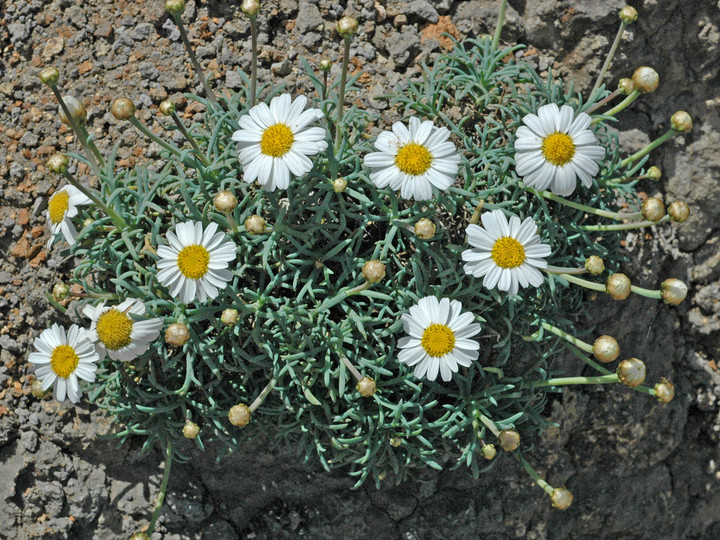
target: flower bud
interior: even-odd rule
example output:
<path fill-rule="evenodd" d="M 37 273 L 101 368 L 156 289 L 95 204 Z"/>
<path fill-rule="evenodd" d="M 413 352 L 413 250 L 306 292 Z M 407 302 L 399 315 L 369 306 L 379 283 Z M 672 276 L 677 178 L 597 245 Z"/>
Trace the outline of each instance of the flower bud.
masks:
<path fill-rule="evenodd" d="M 332 66 L 332 61 L 328 58 L 322 58 L 319 62 L 319 66 L 321 70 L 326 72 L 330 70 Z"/>
<path fill-rule="evenodd" d="M 66 155 L 62 153 L 55 153 L 50 157 L 46 163 L 47 168 L 51 171 L 55 173 L 62 174 L 68 170 L 69 161 Z"/>
<path fill-rule="evenodd" d="M 605 363 L 609 363 L 615 361 L 619 355 L 620 349 L 617 340 L 611 336 L 607 335 L 603 335 L 596 339 L 593 345 L 593 354 L 598 361 Z"/>
<path fill-rule="evenodd" d="M 386 269 L 385 264 L 377 260 L 372 260 L 365 263 L 362 269 L 362 275 L 369 283 L 374 284 L 379 282 L 385 277 L 386 273 Z"/>
<path fill-rule="evenodd" d="M 516 430 L 510 429 L 502 430 L 498 436 L 501 448 L 506 451 L 512 451 L 516 450 L 519 446 L 520 442 L 520 434 Z"/>
<path fill-rule="evenodd" d="M 83 104 L 79 100 L 72 96 L 67 95 L 62 97 L 62 99 L 70 113 L 72 120 L 79 124 L 85 124 L 87 117 L 87 112 Z M 63 108 L 59 105 L 58 113 L 61 120 L 65 125 L 70 125 L 70 122 L 67 117 Z"/>
<path fill-rule="evenodd" d="M 483 457 L 487 460 L 492 460 L 497 455 L 497 451 L 494 445 L 492 444 L 486 444 L 481 447 L 481 451 L 483 455 Z"/>
<path fill-rule="evenodd" d="M 630 358 L 619 363 L 616 372 L 621 383 L 631 388 L 637 387 L 644 382 L 646 375 L 646 371 L 645 364 L 640 360 L 636 358 Z"/>
<path fill-rule="evenodd" d="M 671 118 L 671 126 L 673 130 L 682 133 L 686 133 L 692 130 L 693 125 L 691 116 L 685 111 L 680 110 L 673 114 Z"/>
<path fill-rule="evenodd" d="M 241 6 L 241 10 L 247 15 L 251 17 L 256 16 L 259 12 L 261 8 L 259 0 L 243 0 Z"/>
<path fill-rule="evenodd" d="M 176 105 L 173 101 L 168 99 L 163 101 L 159 106 L 159 110 L 162 115 L 167 117 L 171 116 L 175 113 L 176 109 Z"/>
<path fill-rule="evenodd" d="M 627 95 L 631 94 L 632 92 L 636 90 L 636 86 L 634 81 L 629 78 L 621 78 L 618 84 L 618 89 L 622 94 Z"/>
<path fill-rule="evenodd" d="M 357 33 L 358 27 L 358 23 L 357 19 L 348 16 L 344 16 L 338 21 L 337 26 L 337 30 L 340 35 L 346 37 L 350 37 Z"/>
<path fill-rule="evenodd" d="M 335 179 L 332 184 L 333 189 L 335 193 L 340 193 L 344 192 L 347 187 L 347 182 L 344 178 L 340 177 L 340 178 Z"/>
<path fill-rule="evenodd" d="M 651 180 L 655 180 L 656 181 L 660 179 L 662 175 L 662 172 L 660 168 L 656 166 L 653 166 L 649 167 L 646 173 L 646 177 Z"/>
<path fill-rule="evenodd" d="M 668 403 L 673 399 L 675 394 L 674 385 L 669 381 L 663 377 L 655 386 L 654 389 L 655 396 L 659 402 Z"/>
<path fill-rule="evenodd" d="M 41 399 L 45 396 L 46 392 L 42 387 L 42 383 L 39 379 L 35 379 L 31 385 L 31 393 L 35 398 Z"/>
<path fill-rule="evenodd" d="M 424 240 L 428 240 L 434 237 L 436 233 L 436 226 L 430 219 L 426 218 L 422 218 L 417 221 L 414 227 L 415 235 L 419 238 Z"/>
<path fill-rule="evenodd" d="M 165 5 L 165 10 L 174 15 L 179 15 L 183 13 L 185 9 L 185 0 L 166 0 Z"/>
<path fill-rule="evenodd" d="M 130 119 L 135 115 L 136 109 L 132 101 L 124 96 L 113 101 L 111 108 L 111 112 L 116 119 L 121 121 Z"/>
<path fill-rule="evenodd" d="M 189 439 L 195 439 L 199 433 L 199 426 L 195 423 L 187 419 L 182 431 L 183 432 L 183 436 Z"/>
<path fill-rule="evenodd" d="M 243 427 L 247 425 L 250 421 L 252 414 L 250 409 L 247 405 L 243 404 L 237 404 L 230 409 L 228 416 L 230 423 L 238 427 Z"/>
<path fill-rule="evenodd" d="M 685 202 L 681 201 L 674 201 L 668 208 L 668 213 L 670 216 L 671 220 L 680 223 L 685 222 L 688 218 L 690 214 L 690 208 Z"/>
<path fill-rule="evenodd" d="M 364 377 L 357 383 L 356 388 L 362 397 L 369 397 L 373 396 L 376 391 L 376 383 L 372 378 Z"/>
<path fill-rule="evenodd" d="M 402 443 L 402 438 L 395 436 L 397 437 L 394 437 L 390 438 L 390 442 L 391 446 L 395 447 L 399 447 Z"/>
<path fill-rule="evenodd" d="M 149 535 L 144 532 L 135 532 L 130 538 L 130 540 L 150 540 L 150 539 Z"/>
<path fill-rule="evenodd" d="M 585 268 L 590 274 L 594 275 L 598 275 L 602 273 L 605 269 L 604 262 L 602 258 L 596 255 L 592 255 L 586 259 L 585 264 Z"/>
<path fill-rule="evenodd" d="M 228 308 L 222 311 L 221 318 L 221 322 L 229 326 L 233 326 L 238 322 L 239 318 L 239 313 L 237 309 L 232 308 Z"/>
<path fill-rule="evenodd" d="M 623 23 L 628 24 L 632 23 L 636 20 L 638 15 L 636 9 L 628 5 L 626 5 L 621 9 L 619 13 L 619 17 Z"/>
<path fill-rule="evenodd" d="M 182 347 L 190 338 L 189 328 L 184 323 L 174 323 L 169 325 L 165 333 L 165 342 L 173 347 Z"/>
<path fill-rule="evenodd" d="M 635 84 L 637 90 L 642 93 L 649 93 L 654 91 L 659 85 L 659 75 L 653 68 L 645 66 L 637 68 L 633 74 L 632 79 Z"/>
<path fill-rule="evenodd" d="M 246 219 L 244 224 L 247 232 L 251 235 L 260 234 L 264 232 L 266 223 L 264 219 L 260 216 L 256 215 L 251 215 Z"/>
<path fill-rule="evenodd" d="M 574 498 L 572 493 L 568 489 L 564 487 L 554 488 L 551 496 L 550 496 L 552 504 L 554 507 L 560 510 L 564 510 L 568 508 L 572 503 Z"/>
<path fill-rule="evenodd" d="M 629 278 L 624 273 L 616 273 L 609 276 L 606 281 L 606 291 L 614 300 L 624 300 L 630 295 L 631 289 L 631 283 Z"/>
<path fill-rule="evenodd" d="M 52 290 L 52 295 L 55 300 L 61 300 L 66 299 L 68 295 L 70 290 L 68 286 L 63 282 L 59 280 L 54 286 Z"/>
<path fill-rule="evenodd" d="M 58 70 L 54 67 L 46 67 L 39 72 L 38 76 L 43 84 L 50 86 L 56 84 L 59 79 L 59 74 Z"/>
<path fill-rule="evenodd" d="M 654 222 L 660 221 L 665 215 L 665 207 L 662 201 L 658 198 L 650 197 L 641 205 L 641 213 L 646 220 Z"/>
<path fill-rule="evenodd" d="M 221 191 L 216 194 L 213 199 L 213 204 L 215 209 L 219 212 L 231 212 L 237 207 L 238 203 L 237 199 L 234 194 L 228 191 Z"/>
<path fill-rule="evenodd" d="M 669 278 L 662 282 L 661 287 L 661 294 L 663 301 L 667 304 L 675 306 L 681 303 L 687 297 L 688 287 L 684 282 L 675 278 Z"/>

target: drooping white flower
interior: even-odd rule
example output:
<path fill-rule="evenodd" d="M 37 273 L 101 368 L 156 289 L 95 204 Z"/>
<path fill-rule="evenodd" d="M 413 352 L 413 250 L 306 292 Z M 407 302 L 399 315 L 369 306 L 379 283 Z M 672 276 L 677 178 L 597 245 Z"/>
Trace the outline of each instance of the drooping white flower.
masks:
<path fill-rule="evenodd" d="M 547 268 L 547 262 L 543 259 L 551 254 L 550 246 L 542 243 L 537 231 L 537 226 L 532 218 L 526 218 L 522 223 L 517 216 L 512 215 L 509 221 L 501 210 L 494 210 L 481 215 L 483 227 L 471 223 L 467 228 L 468 240 L 473 249 L 464 250 L 461 257 L 466 263 L 464 267 L 465 273 L 478 277 L 484 277 L 483 285 L 490 289 L 495 287 L 512 295 L 517 294 L 519 286 L 526 287 L 531 285 L 536 287 L 542 284 L 544 278 L 538 268 Z"/>
<path fill-rule="evenodd" d="M 170 246 L 161 246 L 156 250 L 159 257 L 157 278 L 160 283 L 170 289 L 170 295 L 186 304 L 196 300 L 201 303 L 218 296 L 220 290 L 224 289 L 232 278 L 232 273 L 227 269 L 229 263 L 236 258 L 236 244 L 222 232 L 217 232 L 217 223 L 211 223 L 204 230 L 201 222 L 190 221 L 176 224 L 175 233 L 169 231 L 166 236 Z"/>
<path fill-rule="evenodd" d="M 266 190 L 273 191 L 277 188 L 285 189 L 289 186 L 290 174 L 299 177 L 310 171 L 313 165 L 308 156 L 315 155 L 327 148 L 327 131 L 321 127 L 311 127 L 312 123 L 323 118 L 325 114 L 319 109 L 304 110 L 308 98 L 301 95 L 292 100 L 290 94 L 283 94 L 272 99 L 269 106 L 264 103 L 260 103 L 250 109 L 247 115 L 242 116 L 239 121 L 240 130 L 233 132 L 232 139 L 239 143 L 239 158 L 244 170 L 244 181 L 250 183 L 256 180 Z"/>
<path fill-rule="evenodd" d="M 76 243 L 77 231 L 70 219 L 78 215 L 78 211 L 77 207 L 81 205 L 87 205 L 91 203 L 90 199 L 72 185 L 67 185 L 62 188 L 52 195 L 48 203 L 47 214 L 47 221 L 52 235 L 47 245 L 49 249 L 58 232 L 62 232 L 68 244 L 72 245 Z"/>
<path fill-rule="evenodd" d="M 460 157 L 453 143 L 448 141 L 451 132 L 445 127 L 434 127 L 431 121 L 423 121 L 411 116 L 408 128 L 400 122 L 393 123 L 392 130 L 380 134 L 374 144 L 379 151 L 367 154 L 364 159 L 364 164 L 373 170 L 370 174 L 370 180 L 379 188 L 389 187 L 393 190 L 400 190 L 401 197 L 406 199 L 427 200 L 433 197 L 433 186 L 441 191 L 448 189 L 453 183 L 459 167 Z"/>
<path fill-rule="evenodd" d="M 54 398 L 58 401 L 64 401 L 66 397 L 73 403 L 78 402 L 82 394 L 77 378 L 91 382 L 95 380 L 96 364 L 100 359 L 96 349 L 86 335 L 85 331 L 76 325 L 72 325 L 66 332 L 65 328 L 55 324 L 51 328 L 44 330 L 33 344 L 37 350 L 28 356 L 28 361 L 36 365 L 35 374 L 42 384 L 42 389 L 46 390 L 52 386 Z"/>
<path fill-rule="evenodd" d="M 444 381 L 449 381 L 460 366 L 469 367 L 474 359 L 478 358 L 479 342 L 469 339 L 480 331 L 480 324 L 474 322 L 474 316 L 469 312 L 462 313 L 462 304 L 458 301 L 445 298 L 439 300 L 431 295 L 422 299 L 405 314 L 401 318 L 405 332 L 409 335 L 398 340 L 398 347 L 402 349 L 398 355 L 398 361 L 413 367 L 416 379 L 425 377 L 433 382 L 439 373 Z"/>
<path fill-rule="evenodd" d="M 539 107 L 537 115 L 528 113 L 523 119 L 524 126 L 518 127 L 515 145 L 516 173 L 522 177 L 525 184 L 540 190 L 550 189 L 554 194 L 568 196 L 574 192 L 578 176 L 585 187 L 591 187 L 593 178 L 599 171 L 598 162 L 604 158 L 605 151 L 597 142 L 595 135 L 588 129 L 591 119 L 586 113 L 579 113 L 576 117 L 571 106 L 563 105 L 561 109 L 554 103 Z"/>
<path fill-rule="evenodd" d="M 143 316 L 146 312 L 145 305 L 138 299 L 130 298 L 116 306 L 106 306 L 104 301 L 97 306 L 86 305 L 82 312 L 91 320 L 91 326 L 88 332 L 88 337 L 94 342 L 100 356 L 104 358 L 106 354 L 113 360 L 129 361 L 144 353 L 148 348 L 150 343 L 157 338 L 163 325 L 163 320 L 159 318 L 143 319 L 138 320 L 129 315 Z"/>

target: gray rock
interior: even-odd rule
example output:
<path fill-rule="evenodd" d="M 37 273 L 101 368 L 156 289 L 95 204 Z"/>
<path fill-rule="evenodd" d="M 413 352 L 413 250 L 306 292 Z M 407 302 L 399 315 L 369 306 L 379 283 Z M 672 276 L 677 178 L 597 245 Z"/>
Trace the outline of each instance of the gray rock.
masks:
<path fill-rule="evenodd" d="M 418 32 L 416 28 L 409 26 L 404 26 L 401 32 L 394 33 L 388 38 L 386 43 L 388 52 L 398 68 L 406 68 L 418 53 L 420 46 L 420 40 Z"/>
<path fill-rule="evenodd" d="M 423 22 L 437 23 L 439 19 L 438 11 L 426 0 L 413 0 L 403 8 L 404 13 L 408 15 L 411 19 L 413 18 Z"/>
<path fill-rule="evenodd" d="M 323 25 L 323 20 L 319 8 L 314 4 L 307 2 L 301 2 L 300 5 L 296 20 L 296 27 L 299 32 L 304 33 L 312 31 L 321 30 Z"/>
<path fill-rule="evenodd" d="M 233 70 L 226 73 L 225 80 L 225 85 L 229 88 L 235 90 L 239 90 L 244 86 L 244 82 L 241 76 L 238 72 Z"/>
<path fill-rule="evenodd" d="M 289 59 L 285 58 L 281 61 L 276 63 L 271 64 L 271 71 L 275 74 L 279 76 L 283 76 L 287 75 L 291 72 L 292 68 L 292 64 Z"/>

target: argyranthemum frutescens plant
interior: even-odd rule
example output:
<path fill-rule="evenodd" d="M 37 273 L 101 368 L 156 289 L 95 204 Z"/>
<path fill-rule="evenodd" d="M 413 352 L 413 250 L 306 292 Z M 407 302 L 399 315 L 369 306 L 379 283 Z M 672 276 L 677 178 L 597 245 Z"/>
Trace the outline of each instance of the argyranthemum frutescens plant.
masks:
<path fill-rule="evenodd" d="M 498 48 L 502 17 L 494 37 L 459 43 L 394 101 L 404 118 L 371 137 L 372 116 L 344 103 L 345 89 L 356 90 L 354 77 L 346 81 L 349 47 L 358 22 L 346 16 L 337 26 L 344 45 L 340 82 L 328 86 L 328 61 L 321 61 L 321 78 L 304 62 L 316 94 L 294 97 L 271 85 L 256 86 L 258 2 L 246 0 L 242 10 L 251 18 L 253 69 L 242 91 L 215 95 L 200 71 L 182 25 L 183 1 L 165 2 L 177 24 L 207 97 L 187 96 L 206 106 L 204 123 L 186 126 L 169 100 L 159 105 L 168 132 L 179 131 L 188 144 L 177 148 L 171 136 L 158 136 L 135 117 L 135 105 L 125 97 L 113 102 L 112 113 L 161 146 L 167 161 L 158 171 L 117 169 L 114 152 L 103 158 L 84 127 L 84 110 L 60 96 L 57 70 L 47 67 L 40 76 L 56 95 L 85 152 L 70 157 L 88 164 L 99 178 L 99 192 L 83 186 L 69 173 L 67 156 L 53 155 L 47 166 L 69 182 L 48 202 L 51 231 L 62 232 L 78 262 L 73 278 L 86 292 L 85 333 L 55 327 L 40 336 L 34 356 L 43 390 L 54 386 L 57 399 L 81 397 L 77 379 L 89 380 L 88 397 L 116 417 L 120 439 L 136 435 L 167 450 L 164 491 L 173 457 L 183 458 L 183 436 L 201 447 L 218 440 L 221 455 L 262 432 L 294 445 L 306 458 L 317 457 L 325 468 L 347 467 L 360 485 L 369 475 L 378 483 L 391 471 L 399 482 L 414 468 L 469 466 L 475 475 L 494 466 L 498 446 L 518 459 L 561 509 L 573 498 L 567 489 L 551 487 L 532 470 L 520 444 L 542 430 L 547 393 L 567 384 L 620 383 L 666 402 L 673 398 L 673 385 L 648 368 L 657 385 L 644 387 L 645 364 L 634 357 L 605 368 L 620 357 L 618 341 L 604 334 L 589 344 L 574 335 L 588 289 L 623 299 L 633 292 L 675 305 L 687 294 L 683 282 L 669 278 L 658 291 L 638 287 L 620 272 L 619 231 L 687 219 L 687 205 L 648 199 L 633 214 L 615 211 L 618 198 L 639 205 L 633 186 L 641 179 L 659 177 L 657 167 L 646 167 L 648 153 L 665 139 L 692 127 L 687 113 L 677 113 L 667 134 L 632 156 L 623 158 L 608 122 L 641 94 L 657 87 L 657 73 L 643 67 L 611 93 L 598 84 L 587 100 L 513 58 L 516 47 Z M 568 349 L 595 373 L 584 377 L 554 378 L 552 358 Z M 600 115 L 595 112 L 621 95 L 624 101 Z M 622 28 L 634 19 L 634 9 L 621 12 Z"/>

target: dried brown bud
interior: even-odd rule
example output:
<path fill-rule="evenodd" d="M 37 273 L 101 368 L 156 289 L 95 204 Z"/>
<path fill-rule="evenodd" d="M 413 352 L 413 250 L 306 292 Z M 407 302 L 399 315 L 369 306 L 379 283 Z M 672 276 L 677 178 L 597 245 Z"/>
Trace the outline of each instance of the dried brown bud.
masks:
<path fill-rule="evenodd" d="M 166 116 L 171 116 L 175 113 L 176 109 L 176 105 L 173 101 L 168 99 L 163 101 L 159 106 L 159 110 L 162 115 L 168 117 Z"/>
<path fill-rule="evenodd" d="M 606 281 L 606 291 L 614 300 L 624 300 L 631 294 L 631 281 L 624 273 L 616 273 L 609 276 Z"/>
<path fill-rule="evenodd" d="M 237 404 L 231 408 L 228 414 L 229 421 L 235 426 L 240 427 L 244 427 L 250 422 L 252 414 L 250 409 L 247 405 L 243 404 Z"/>
<path fill-rule="evenodd" d="M 510 429 L 502 430 L 498 436 L 501 448 L 506 451 L 514 451 L 519 447 L 520 443 L 520 434 L 516 430 Z"/>
<path fill-rule="evenodd" d="M 422 218 L 415 223 L 414 229 L 416 236 L 421 239 L 426 240 L 430 239 L 434 237 L 436 233 L 436 226 L 430 219 L 426 218 Z"/>
<path fill-rule="evenodd" d="M 623 23 L 628 24 L 632 23 L 636 20 L 638 15 L 636 9 L 628 5 L 626 5 L 620 10 L 619 17 Z"/>
<path fill-rule="evenodd" d="M 649 93 L 654 91 L 659 85 L 659 75 L 653 68 L 645 66 L 637 68 L 633 74 L 632 79 L 634 82 L 637 90 L 642 93 Z"/>
<path fill-rule="evenodd" d="M 228 191 L 221 191 L 216 194 L 213 199 L 213 204 L 215 209 L 219 212 L 231 212 L 237 207 L 238 203 L 237 199 L 234 194 Z"/>
<path fill-rule="evenodd" d="M 241 10 L 247 15 L 251 17 L 256 16 L 259 12 L 261 8 L 259 0 L 243 0 L 241 6 Z"/>
<path fill-rule="evenodd" d="M 185 8 L 185 0 L 166 0 L 165 5 L 165 10 L 174 15 L 180 15 L 184 12 Z"/>
<path fill-rule="evenodd" d="M 246 219 L 244 224 L 247 232 L 251 235 L 260 234 L 264 232 L 266 223 L 264 219 L 258 215 L 251 215 Z"/>
<path fill-rule="evenodd" d="M 645 176 L 649 179 L 652 180 L 659 180 L 662 176 L 662 172 L 660 168 L 656 166 L 652 166 L 648 168 L 648 169 Z"/>
<path fill-rule="evenodd" d="M 51 171 L 60 174 L 65 173 L 68 169 L 69 161 L 66 155 L 62 153 L 55 153 L 50 157 L 46 163 L 47 168 Z"/>
<path fill-rule="evenodd" d="M 362 397 L 370 397 L 374 395 L 376 391 L 376 383 L 372 378 L 364 377 L 357 383 L 356 388 Z"/>
<path fill-rule="evenodd" d="M 386 273 L 386 269 L 385 264 L 377 260 L 372 260 L 365 263 L 362 269 L 362 275 L 369 283 L 374 284 L 379 282 L 385 277 Z"/>
<path fill-rule="evenodd" d="M 615 361 L 619 355 L 620 351 L 619 344 L 614 337 L 607 335 L 603 335 L 596 339 L 593 345 L 593 354 L 598 361 L 605 363 L 609 363 Z"/>
<path fill-rule="evenodd" d="M 39 379 L 35 379 L 31 385 L 31 393 L 35 398 L 41 399 L 45 396 L 46 392 L 42 387 L 42 383 Z"/>
<path fill-rule="evenodd" d="M 238 322 L 239 318 L 239 313 L 237 309 L 231 308 L 226 308 L 221 315 L 221 322 L 229 326 L 233 326 Z"/>
<path fill-rule="evenodd" d="M 661 294 L 663 301 L 667 304 L 675 306 L 681 303 L 687 297 L 688 287 L 684 282 L 675 278 L 669 278 L 662 282 L 661 287 Z"/>
<path fill-rule="evenodd" d="M 631 388 L 637 387 L 644 382 L 646 375 L 646 368 L 644 363 L 640 360 L 636 358 L 630 358 L 619 363 L 616 372 L 621 383 Z"/>
<path fill-rule="evenodd" d="M 340 193 L 344 192 L 347 187 L 347 182 L 344 178 L 340 177 L 340 178 L 335 179 L 332 184 L 333 189 L 335 193 Z"/>
<path fill-rule="evenodd" d="M 128 120 L 135 115 L 136 109 L 133 103 L 130 99 L 125 97 L 122 97 L 114 100 L 111 106 L 111 112 L 116 119 L 121 121 Z"/>
<path fill-rule="evenodd" d="M 319 62 L 319 66 L 322 71 L 328 71 L 331 69 L 332 65 L 332 61 L 328 58 L 322 58 Z"/>
<path fill-rule="evenodd" d="M 481 451 L 483 455 L 483 457 L 487 460 L 492 460 L 497 455 L 497 451 L 494 445 L 492 444 L 486 444 L 481 447 Z"/>
<path fill-rule="evenodd" d="M 605 269 L 604 262 L 602 258 L 596 255 L 592 255 L 586 259 L 585 268 L 590 274 L 594 275 L 598 275 L 602 273 Z"/>
<path fill-rule="evenodd" d="M 195 439 L 199 433 L 199 426 L 195 423 L 187 419 L 182 431 L 183 432 L 183 436 L 189 439 Z"/>
<path fill-rule="evenodd" d="M 618 89 L 623 95 L 628 95 L 635 91 L 636 87 L 635 83 L 632 79 L 628 78 L 621 78 L 618 84 Z"/>
<path fill-rule="evenodd" d="M 671 126 L 673 130 L 682 133 L 686 133 L 692 130 L 693 124 L 691 116 L 685 111 L 680 110 L 673 114 L 671 118 Z"/>
<path fill-rule="evenodd" d="M 685 222 L 688 218 L 690 214 L 690 208 L 685 202 L 681 201 L 674 201 L 668 208 L 668 213 L 670 216 L 671 220 L 680 223 Z"/>
<path fill-rule="evenodd" d="M 59 79 L 59 73 L 57 69 L 53 67 L 47 67 L 39 72 L 38 77 L 40 78 L 41 82 L 49 86 L 56 84 Z"/>
<path fill-rule="evenodd" d="M 169 325 L 165 333 L 165 339 L 166 343 L 174 347 L 182 347 L 190 338 L 189 328 L 184 323 L 174 323 Z"/>
<path fill-rule="evenodd" d="M 350 37 L 356 34 L 358 29 L 359 24 L 357 19 L 348 16 L 344 16 L 338 21 L 337 26 L 337 30 L 340 35 L 346 37 Z"/>
<path fill-rule="evenodd" d="M 659 402 L 668 403 L 674 398 L 675 394 L 674 386 L 671 382 L 664 378 L 661 378 L 660 382 L 657 383 L 654 388 L 655 396 Z"/>
<path fill-rule="evenodd" d="M 573 500 L 573 495 L 568 489 L 564 487 L 554 488 L 551 496 L 550 496 L 552 504 L 554 507 L 560 510 L 565 510 L 572 504 Z"/>
<path fill-rule="evenodd" d="M 68 109 L 73 121 L 78 124 L 85 124 L 87 117 L 87 112 L 83 104 L 79 100 L 72 96 L 67 95 L 62 97 L 62 99 Z M 70 121 L 68 119 L 61 105 L 59 106 L 58 113 L 61 121 L 66 125 L 70 125 Z"/>
<path fill-rule="evenodd" d="M 641 213 L 646 220 L 654 222 L 660 221 L 665 215 L 665 207 L 662 201 L 658 198 L 650 197 L 641 205 Z"/>

